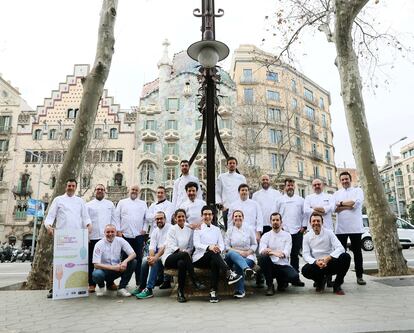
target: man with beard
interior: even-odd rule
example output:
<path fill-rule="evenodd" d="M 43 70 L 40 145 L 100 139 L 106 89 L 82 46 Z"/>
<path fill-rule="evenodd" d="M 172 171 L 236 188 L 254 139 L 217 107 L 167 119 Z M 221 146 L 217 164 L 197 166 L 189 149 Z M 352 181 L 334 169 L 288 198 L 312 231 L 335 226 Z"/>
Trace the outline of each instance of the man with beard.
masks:
<path fill-rule="evenodd" d="M 284 190 L 285 194 L 278 199 L 276 205 L 276 212 L 280 213 L 283 221 L 284 220 L 283 229 L 291 234 L 292 240 L 292 247 L 290 255 L 290 263 L 295 270 L 299 273 L 299 254 L 302 244 L 303 234 L 306 229 L 307 223 L 304 218 L 303 209 L 304 203 L 304 199 L 294 193 L 295 183 L 293 179 L 287 178 L 284 182 L 285 186 Z M 299 281 L 291 284 L 302 288 L 304 285 L 303 281 L 297 280 Z"/>
<path fill-rule="evenodd" d="M 185 187 L 189 182 L 193 182 L 197 184 L 199 191 L 197 195 L 197 199 L 202 199 L 202 192 L 200 187 L 200 183 L 198 178 L 189 174 L 190 167 L 188 160 L 183 160 L 180 162 L 181 176 L 174 181 L 173 193 L 172 198 L 172 202 L 174 209 L 178 209 L 187 198 Z"/>
<path fill-rule="evenodd" d="M 265 234 L 263 236 L 260 241 L 259 254 L 260 252 L 259 264 L 265 277 L 267 288 L 266 295 L 270 296 L 274 295 L 275 291 L 273 282 L 273 278 L 276 277 L 277 283 L 277 291 L 285 291 L 289 282 L 295 285 L 300 283 L 298 272 L 289 264 L 289 256 L 291 252 L 292 243 L 292 239 L 290 234 L 282 229 L 282 216 L 278 213 L 271 213 L 271 220 L 272 230 Z"/>
<path fill-rule="evenodd" d="M 155 219 L 157 227 L 152 233 L 149 248 L 149 254 L 142 263 L 141 276 L 141 283 L 140 288 L 142 291 L 135 296 L 139 299 L 144 299 L 153 297 L 153 291 L 157 278 L 159 269 L 163 269 L 161 258 L 164 253 L 167 236 L 167 234 L 171 226 L 171 223 L 166 224 L 165 212 L 160 211 L 155 214 Z"/>
<path fill-rule="evenodd" d="M 129 243 L 136 253 L 137 264 L 135 270 L 136 289 L 132 293 L 134 294 L 139 293 L 140 277 L 141 267 L 145 237 L 148 227 L 146 222 L 147 206 L 143 200 L 138 199 L 139 188 L 138 185 L 133 185 L 130 190 L 130 197 L 120 200 L 116 208 L 116 217 L 117 235 L 124 238 Z"/>
<path fill-rule="evenodd" d="M 197 198 L 198 186 L 196 182 L 190 182 L 186 184 L 185 188 L 187 195 L 187 200 L 183 202 L 179 208 L 185 210 L 187 218 L 187 222 L 193 230 L 201 226 L 202 220 L 200 213 L 201 209 L 206 205 L 205 201 Z"/>
<path fill-rule="evenodd" d="M 95 199 L 89 201 L 86 205 L 92 224 L 92 230 L 89 239 L 89 250 L 88 254 L 89 260 L 88 264 L 89 286 L 89 293 L 94 293 L 96 285 L 92 278 L 92 274 L 94 267 L 92 262 L 93 252 L 94 247 L 97 242 L 104 237 L 104 232 L 105 226 L 110 224 L 114 225 L 116 224 L 115 215 L 115 207 L 113 203 L 105 198 L 105 186 L 99 183 L 95 188 Z"/>

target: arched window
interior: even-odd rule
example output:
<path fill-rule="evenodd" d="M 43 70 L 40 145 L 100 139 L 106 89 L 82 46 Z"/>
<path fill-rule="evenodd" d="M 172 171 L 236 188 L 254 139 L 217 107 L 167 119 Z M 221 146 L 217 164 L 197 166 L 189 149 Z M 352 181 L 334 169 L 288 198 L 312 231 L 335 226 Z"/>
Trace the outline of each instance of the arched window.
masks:
<path fill-rule="evenodd" d="M 65 140 L 70 140 L 72 136 L 72 129 L 65 129 L 64 134 L 64 136 Z"/>
<path fill-rule="evenodd" d="M 105 151 L 102 151 L 101 156 L 101 160 L 102 162 L 106 162 L 107 160 L 107 151 L 103 150 Z"/>
<path fill-rule="evenodd" d="M 108 161 L 111 162 L 115 161 L 115 151 L 111 150 L 110 152 L 109 150 Z"/>
<path fill-rule="evenodd" d="M 56 129 L 51 129 L 50 131 L 49 129 L 48 139 L 51 140 L 56 140 L 57 134 L 57 133 Z"/>
<path fill-rule="evenodd" d="M 116 153 L 116 161 L 118 162 L 122 162 L 123 158 L 123 152 L 122 150 L 118 150 Z"/>
<path fill-rule="evenodd" d="M 116 128 L 112 128 L 111 127 L 110 132 L 109 138 L 112 139 L 117 139 L 118 137 L 118 132 Z"/>
<path fill-rule="evenodd" d="M 155 168 L 153 163 L 149 162 L 145 162 L 142 166 L 141 168 L 140 175 L 140 183 L 143 185 L 150 185 L 154 183 L 155 177 Z"/>
<path fill-rule="evenodd" d="M 33 139 L 36 140 L 41 140 L 42 138 L 42 130 L 40 129 L 38 129 L 34 131 Z"/>
<path fill-rule="evenodd" d="M 114 185 L 117 186 L 122 186 L 123 179 L 123 175 L 120 173 L 116 173 L 114 176 Z"/>
<path fill-rule="evenodd" d="M 102 139 L 102 129 L 100 128 L 96 128 L 94 131 L 94 139 Z"/>
<path fill-rule="evenodd" d="M 142 189 L 140 193 L 140 199 L 146 202 L 148 206 L 152 204 L 154 201 L 154 195 L 153 191 L 152 191 L 148 189 Z"/>

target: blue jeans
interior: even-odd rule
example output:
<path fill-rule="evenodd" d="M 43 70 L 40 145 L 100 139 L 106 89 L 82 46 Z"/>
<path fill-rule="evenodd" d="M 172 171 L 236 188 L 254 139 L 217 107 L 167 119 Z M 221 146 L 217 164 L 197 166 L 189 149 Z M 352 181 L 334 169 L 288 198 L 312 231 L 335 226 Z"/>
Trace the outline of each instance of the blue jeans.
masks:
<path fill-rule="evenodd" d="M 117 278 L 122 277 L 119 285 L 119 289 L 126 288 L 134 272 L 136 265 L 136 261 L 135 259 L 128 262 L 126 270 L 123 272 L 119 272 L 108 270 L 98 269 L 94 269 L 92 276 L 92 280 L 102 289 L 105 285 L 105 281 L 107 286 L 111 286 Z"/>
<path fill-rule="evenodd" d="M 253 260 L 246 258 L 245 258 L 238 253 L 232 250 L 231 250 L 226 254 L 225 259 L 229 267 L 233 267 L 236 273 L 243 276 L 243 273 L 246 268 L 252 268 L 255 264 Z M 235 290 L 242 293 L 245 291 L 244 284 L 244 278 L 241 278 L 235 285 Z"/>
<path fill-rule="evenodd" d="M 141 281 L 140 288 L 142 289 L 146 288 L 151 289 L 153 289 L 157 280 L 158 275 L 158 271 L 163 268 L 162 262 L 160 258 L 153 266 L 150 266 L 145 258 L 142 262 L 141 270 L 141 274 L 140 281 Z"/>

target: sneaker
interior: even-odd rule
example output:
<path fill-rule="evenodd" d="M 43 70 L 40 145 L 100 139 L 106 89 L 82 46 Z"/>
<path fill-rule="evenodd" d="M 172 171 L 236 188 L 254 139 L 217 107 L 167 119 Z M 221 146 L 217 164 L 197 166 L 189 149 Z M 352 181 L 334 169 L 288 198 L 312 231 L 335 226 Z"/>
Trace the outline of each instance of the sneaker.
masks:
<path fill-rule="evenodd" d="M 361 277 L 358 277 L 357 280 L 357 284 L 360 285 L 366 285 L 366 281 Z"/>
<path fill-rule="evenodd" d="M 337 295 L 345 295 L 345 293 L 340 286 L 338 287 L 334 287 L 333 292 L 334 293 Z"/>
<path fill-rule="evenodd" d="M 94 285 L 89 285 L 88 288 L 88 292 L 90 293 L 94 293 L 95 291 L 96 286 Z"/>
<path fill-rule="evenodd" d="M 193 284 L 194 288 L 197 290 L 203 290 L 207 289 L 205 285 L 202 283 L 198 281 L 194 281 Z"/>
<path fill-rule="evenodd" d="M 219 301 L 218 297 L 216 296 L 216 292 L 215 290 L 211 290 L 210 293 L 210 298 L 209 302 L 212 303 L 218 303 Z"/>
<path fill-rule="evenodd" d="M 249 280 L 253 278 L 255 275 L 256 274 L 254 270 L 250 268 L 246 268 L 244 271 L 244 274 L 245 278 Z"/>
<path fill-rule="evenodd" d="M 118 288 L 116 284 L 114 283 L 109 286 L 107 285 L 106 289 L 111 291 L 115 291 L 119 289 Z"/>
<path fill-rule="evenodd" d="M 48 292 L 47 297 L 48 299 L 52 299 L 53 297 L 53 289 L 50 289 Z"/>
<path fill-rule="evenodd" d="M 273 296 L 275 293 L 275 289 L 273 284 L 269 286 L 268 285 L 265 295 L 268 296 Z"/>
<path fill-rule="evenodd" d="M 304 281 L 303 283 L 300 279 L 296 281 L 292 283 L 291 282 L 292 286 L 300 287 L 304 287 L 305 285 Z"/>
<path fill-rule="evenodd" d="M 277 290 L 278 292 L 282 292 L 286 291 L 287 287 L 288 289 L 288 284 L 287 282 L 283 282 L 277 285 Z"/>
<path fill-rule="evenodd" d="M 164 281 L 159 287 L 159 289 L 170 289 L 171 287 L 171 282 L 169 281 Z"/>
<path fill-rule="evenodd" d="M 95 293 L 97 297 L 101 297 L 104 296 L 105 292 L 104 294 L 104 288 L 97 288 L 96 290 L 95 288 Z"/>
<path fill-rule="evenodd" d="M 152 289 L 145 288 L 142 292 L 136 295 L 137 298 L 139 299 L 143 299 L 150 298 L 154 296 L 152 290 Z"/>
<path fill-rule="evenodd" d="M 244 290 L 243 292 L 239 291 L 235 291 L 234 295 L 232 295 L 236 298 L 240 298 L 238 299 L 244 298 L 246 294 L 245 294 Z"/>
<path fill-rule="evenodd" d="M 230 285 L 235 283 L 239 281 L 242 277 L 243 276 L 239 275 L 236 273 L 230 270 L 229 273 L 228 280 L 228 284 Z"/>
<path fill-rule="evenodd" d="M 127 289 L 123 288 L 122 288 L 118 290 L 117 293 L 118 296 L 126 297 L 130 297 L 131 295 L 130 291 L 129 293 Z"/>
<path fill-rule="evenodd" d="M 133 295 L 135 296 L 139 294 L 143 291 L 143 288 L 136 286 L 138 287 L 134 287 L 136 288 L 130 292 L 132 296 Z"/>

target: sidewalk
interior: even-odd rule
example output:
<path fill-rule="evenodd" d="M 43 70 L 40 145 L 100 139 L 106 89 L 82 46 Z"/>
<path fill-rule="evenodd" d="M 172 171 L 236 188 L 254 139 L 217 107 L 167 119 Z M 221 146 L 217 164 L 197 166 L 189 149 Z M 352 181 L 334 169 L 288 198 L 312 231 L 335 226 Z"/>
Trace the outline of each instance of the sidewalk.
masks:
<path fill-rule="evenodd" d="M 263 296 L 265 289 L 258 289 L 256 294 L 240 300 L 229 298 L 222 299 L 218 304 L 211 304 L 204 298 L 194 298 L 183 304 L 177 303 L 175 298 L 169 297 L 170 292 L 156 289 L 154 299 L 138 300 L 134 297 L 124 298 L 106 296 L 98 299 L 94 294 L 86 298 L 56 301 L 46 299 L 46 291 L 0 291 L 0 332 L 16 333 L 21 332 L 150 332 L 215 332 L 301 332 L 305 333 L 320 332 L 375 332 L 394 331 L 414 332 L 414 276 L 398 278 L 379 278 L 364 276 L 367 281 L 367 286 L 360 286 L 356 284 L 354 272 L 350 271 L 343 286 L 346 296 L 335 296 L 328 288 L 324 294 L 316 294 L 312 286 L 312 281 L 304 280 L 306 284 L 305 288 L 289 287 L 287 292 L 269 297 Z M 397 287 L 384 284 L 377 281 L 394 282 L 405 285 Z"/>

